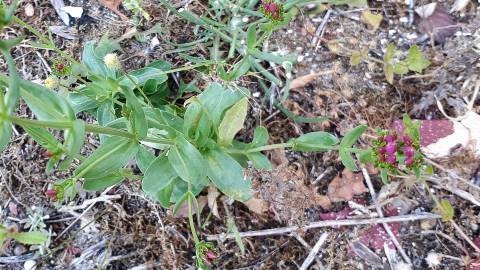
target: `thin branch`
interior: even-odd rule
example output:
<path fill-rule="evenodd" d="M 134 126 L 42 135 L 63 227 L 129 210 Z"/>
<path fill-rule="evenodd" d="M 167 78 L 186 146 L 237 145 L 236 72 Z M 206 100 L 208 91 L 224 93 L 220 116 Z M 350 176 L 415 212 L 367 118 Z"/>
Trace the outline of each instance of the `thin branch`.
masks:
<path fill-rule="evenodd" d="M 307 270 L 313 261 L 316 257 L 320 249 L 324 243 L 328 236 L 328 233 L 326 232 L 322 234 L 317 242 L 307 257 L 304 261 L 302 265 L 299 269 L 300 270 Z"/>
<path fill-rule="evenodd" d="M 291 233 L 300 230 L 306 231 L 311 229 L 325 227 L 348 226 L 362 225 L 383 223 L 402 222 L 435 219 L 441 218 L 441 215 L 429 213 L 421 213 L 419 214 L 415 214 L 399 216 L 385 217 L 381 218 L 361 219 L 328 220 L 312 222 L 302 227 L 298 226 L 292 226 L 280 228 L 243 232 L 239 233 L 239 237 L 262 237 L 276 235 L 281 235 Z M 211 235 L 207 235 L 206 238 L 209 241 L 219 241 L 227 239 L 234 239 L 236 235 L 231 233 L 227 234 L 223 233 L 224 234 Z"/>

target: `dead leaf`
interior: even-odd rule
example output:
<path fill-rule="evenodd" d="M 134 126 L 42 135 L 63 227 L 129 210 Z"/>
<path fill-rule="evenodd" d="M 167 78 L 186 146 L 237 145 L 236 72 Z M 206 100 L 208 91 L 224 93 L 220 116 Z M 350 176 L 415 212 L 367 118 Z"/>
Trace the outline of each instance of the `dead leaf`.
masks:
<path fill-rule="evenodd" d="M 122 20 L 127 21 L 129 21 L 129 18 L 118 10 L 119 5 L 121 4 L 122 0 L 99 0 L 99 2 L 112 11 L 119 16 Z"/>
<path fill-rule="evenodd" d="M 415 12 L 422 18 L 426 18 L 431 16 L 434 12 L 437 6 L 437 3 L 430 3 L 425 5 L 419 6 L 415 8 Z"/>
<path fill-rule="evenodd" d="M 249 210 L 259 215 L 264 215 L 268 212 L 269 208 L 269 203 L 264 200 L 256 198 L 251 198 L 251 199 L 245 202 L 242 203 L 247 206 Z"/>
<path fill-rule="evenodd" d="M 185 218 L 183 217 L 188 217 L 188 202 L 186 199 L 179 208 L 176 213 L 175 217 L 180 217 Z M 199 196 L 197 199 L 199 211 L 201 212 L 205 206 L 206 206 L 208 201 L 207 196 Z M 192 212 L 194 216 L 197 212 L 197 210 L 193 203 L 192 206 Z M 174 210 L 175 206 L 171 206 L 169 210 L 170 213 L 173 213 L 173 208 Z"/>
<path fill-rule="evenodd" d="M 62 9 L 65 7 L 63 0 L 51 0 L 51 3 L 62 21 L 68 26 L 70 25 L 70 19 L 69 15 Z"/>
<path fill-rule="evenodd" d="M 356 241 L 351 244 L 350 247 L 353 252 L 356 255 L 360 258 L 367 262 L 368 264 L 369 265 L 373 267 L 374 266 L 383 268 L 383 262 L 381 258 L 374 252 L 361 242 L 360 241 Z"/>
<path fill-rule="evenodd" d="M 136 27 L 132 27 L 127 29 L 126 30 L 122 36 L 115 40 L 116 42 L 120 42 L 126 39 L 129 39 L 135 36 L 138 32 L 138 31 Z"/>
<path fill-rule="evenodd" d="M 218 211 L 218 209 L 217 198 L 220 194 L 217 189 L 213 183 L 211 183 L 209 187 L 207 197 L 208 205 L 212 213 L 215 217 L 220 218 Z"/>
<path fill-rule="evenodd" d="M 362 14 L 362 21 L 372 27 L 372 31 L 375 32 L 379 27 L 383 19 L 383 17 L 381 13 L 377 14 L 373 13 L 368 10 L 365 10 Z"/>
<path fill-rule="evenodd" d="M 355 173 L 345 168 L 343 171 L 341 176 L 339 175 L 332 180 L 329 185 L 327 193 L 329 198 L 333 202 L 338 202 L 342 201 L 351 200 L 354 195 L 358 195 L 365 192 L 368 192 L 368 190 L 365 186 L 363 181 L 364 179 L 362 173 Z"/>
<path fill-rule="evenodd" d="M 459 25 L 455 22 L 452 16 L 440 5 L 435 5 L 434 11 L 429 16 L 430 9 L 426 10 L 423 15 L 429 15 L 424 17 L 420 15 L 421 18 L 418 23 L 418 29 L 422 34 L 426 34 L 432 37 L 436 42 L 441 43 L 445 42 L 446 39 L 451 36 L 459 29 Z"/>
<path fill-rule="evenodd" d="M 275 168 L 283 166 L 287 166 L 289 164 L 289 160 L 287 159 L 285 150 L 283 149 L 278 148 L 271 151 L 271 155 L 270 160 L 272 162 L 272 166 Z"/>
<path fill-rule="evenodd" d="M 58 26 L 50 26 L 49 29 L 51 32 L 57 35 L 66 39 L 73 40 L 79 38 L 75 29 L 67 26 L 61 25 Z"/>
<path fill-rule="evenodd" d="M 329 70 L 330 71 L 326 71 L 315 73 L 302 76 L 296 78 L 291 81 L 290 86 L 291 89 L 301 88 L 314 81 L 317 77 L 333 73 L 333 71 Z"/>

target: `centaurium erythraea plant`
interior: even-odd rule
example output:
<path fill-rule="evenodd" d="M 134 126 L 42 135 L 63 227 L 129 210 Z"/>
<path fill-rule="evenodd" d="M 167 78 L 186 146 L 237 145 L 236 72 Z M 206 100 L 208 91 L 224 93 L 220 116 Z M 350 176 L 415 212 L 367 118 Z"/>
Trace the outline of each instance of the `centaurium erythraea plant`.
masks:
<path fill-rule="evenodd" d="M 417 176 L 420 169 L 424 162 L 424 158 L 420 151 L 420 140 L 418 135 L 418 127 L 414 126 L 410 120 L 404 120 L 406 128 L 401 132 L 397 130 L 377 130 L 378 137 L 373 141 L 372 154 L 374 161 L 375 167 L 389 172 L 393 174 L 397 174 L 401 171 L 410 172 L 414 171 Z"/>

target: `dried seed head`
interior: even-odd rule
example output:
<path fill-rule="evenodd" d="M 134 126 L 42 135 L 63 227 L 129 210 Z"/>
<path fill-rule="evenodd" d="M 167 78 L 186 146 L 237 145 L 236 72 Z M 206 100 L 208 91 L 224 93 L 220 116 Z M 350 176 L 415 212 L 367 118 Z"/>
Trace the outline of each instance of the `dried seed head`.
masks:
<path fill-rule="evenodd" d="M 54 77 L 51 76 L 44 80 L 44 84 L 47 88 L 52 89 L 54 89 L 58 87 L 59 85 L 58 79 Z"/>
<path fill-rule="evenodd" d="M 115 53 L 108 53 L 110 54 L 106 54 L 104 58 L 104 62 L 107 67 L 111 69 L 116 70 L 120 68 L 120 63 L 118 57 Z"/>

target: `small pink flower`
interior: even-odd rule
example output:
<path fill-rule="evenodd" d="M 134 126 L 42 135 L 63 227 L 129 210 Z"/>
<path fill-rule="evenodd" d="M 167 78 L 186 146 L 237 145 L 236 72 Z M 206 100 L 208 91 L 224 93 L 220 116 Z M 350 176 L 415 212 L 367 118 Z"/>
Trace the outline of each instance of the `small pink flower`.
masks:
<path fill-rule="evenodd" d="M 45 194 L 46 194 L 46 196 L 55 201 L 57 200 L 57 190 L 55 189 L 50 189 L 48 190 L 47 190 Z"/>
<path fill-rule="evenodd" d="M 388 154 L 392 155 L 393 154 L 397 151 L 397 147 L 396 143 L 392 142 L 393 143 L 388 143 L 385 148 L 387 153 Z"/>
<path fill-rule="evenodd" d="M 403 135 L 402 137 L 402 141 L 403 141 L 405 145 L 411 145 L 413 142 L 410 136 L 406 135 Z"/>
<path fill-rule="evenodd" d="M 389 143 L 391 143 L 395 141 L 395 136 L 391 135 L 386 135 L 388 136 L 385 136 L 384 140 Z"/>
<path fill-rule="evenodd" d="M 392 164 L 390 165 L 395 165 L 396 163 L 396 156 L 394 155 L 388 155 L 386 159 L 387 163 Z"/>
<path fill-rule="evenodd" d="M 411 166 L 414 162 L 414 161 L 413 157 L 407 157 L 405 160 L 405 165 L 407 166 Z"/>
<path fill-rule="evenodd" d="M 407 158 L 412 158 L 415 154 L 415 149 L 411 146 L 405 146 L 401 148 L 403 149 L 402 150 L 404 154 Z"/>

